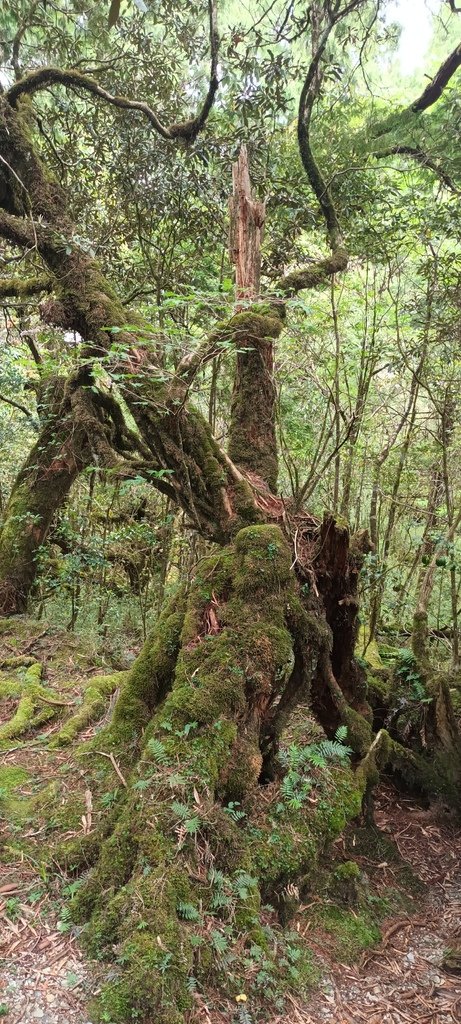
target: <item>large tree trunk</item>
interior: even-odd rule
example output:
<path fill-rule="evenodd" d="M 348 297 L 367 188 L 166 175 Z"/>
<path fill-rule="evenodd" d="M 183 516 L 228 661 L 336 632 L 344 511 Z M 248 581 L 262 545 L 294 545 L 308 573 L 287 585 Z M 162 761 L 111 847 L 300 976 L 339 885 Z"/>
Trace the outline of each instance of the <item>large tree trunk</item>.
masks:
<path fill-rule="evenodd" d="M 91 955 L 117 957 L 111 980 L 103 990 L 93 1019 L 181 1024 L 192 1002 L 192 978 L 199 987 L 218 986 L 224 996 L 236 995 L 234 982 L 211 952 L 212 936 L 219 936 L 237 961 L 246 944 L 262 941 L 261 906 L 270 900 L 285 920 L 287 886 L 308 886 L 320 852 L 360 810 L 364 796 L 387 752 L 384 732 L 355 772 L 343 766 L 326 801 L 292 808 L 281 790 L 282 773 L 273 753 L 289 715 L 300 703 L 307 704 L 321 675 L 327 688 L 333 686 L 335 707 L 349 708 L 335 680 L 324 680 L 331 649 L 331 631 L 304 601 L 292 563 L 292 549 L 278 525 L 253 525 L 240 530 L 231 544 L 202 561 L 186 599 L 182 592 L 164 613 L 121 692 L 112 723 L 86 751 L 98 765 L 98 750 L 113 751 L 122 759 L 127 756 L 127 741 L 137 736 L 142 748 L 140 758 L 127 776 L 127 790 L 95 866 L 74 900 L 73 918 L 88 922 L 84 934 Z M 276 943 L 265 942 L 266 956 L 274 965 L 283 948 L 283 937 L 279 932 Z M 339 545 L 346 554 L 345 535 L 340 531 Z M 337 571 L 348 571 L 347 556 Z M 317 545 L 326 538 L 317 530 Z"/>

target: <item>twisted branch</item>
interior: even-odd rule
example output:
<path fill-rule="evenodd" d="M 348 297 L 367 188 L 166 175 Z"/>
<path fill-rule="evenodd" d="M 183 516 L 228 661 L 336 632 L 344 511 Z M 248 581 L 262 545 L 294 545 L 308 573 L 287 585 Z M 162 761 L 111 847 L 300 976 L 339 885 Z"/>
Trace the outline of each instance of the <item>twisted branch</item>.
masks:
<path fill-rule="evenodd" d="M 219 84 L 217 75 L 219 42 L 217 26 L 217 11 L 216 0 L 208 0 L 211 61 L 208 91 L 201 109 L 196 116 L 184 122 L 166 126 L 160 120 L 156 113 L 146 102 L 112 94 L 100 86 L 95 79 L 76 70 L 53 67 L 44 67 L 28 73 L 6 92 L 6 98 L 12 107 L 16 107 L 18 101 L 22 96 L 31 95 L 40 90 L 58 84 L 73 88 L 84 90 L 118 108 L 139 111 L 147 118 L 157 133 L 166 140 L 181 139 L 189 142 L 195 139 L 204 125 L 211 110 Z"/>

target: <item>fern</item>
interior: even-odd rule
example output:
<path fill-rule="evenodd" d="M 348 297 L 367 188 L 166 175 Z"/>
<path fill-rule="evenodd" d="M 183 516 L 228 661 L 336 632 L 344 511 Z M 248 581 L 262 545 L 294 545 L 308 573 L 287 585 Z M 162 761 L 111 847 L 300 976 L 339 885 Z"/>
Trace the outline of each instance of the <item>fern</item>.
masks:
<path fill-rule="evenodd" d="M 176 908 L 178 916 L 183 919 L 189 921 L 197 922 L 201 920 L 200 914 L 197 909 L 191 903 L 183 902 L 179 902 Z"/>
<path fill-rule="evenodd" d="M 225 953 L 228 948 L 228 940 L 225 935 L 220 932 L 216 930 L 211 931 L 211 936 L 212 942 L 214 947 L 218 953 Z"/>
<path fill-rule="evenodd" d="M 147 748 L 154 761 L 164 765 L 168 764 L 169 759 L 164 744 L 160 741 L 152 737 L 147 744 Z"/>
<path fill-rule="evenodd" d="M 347 761 L 353 750 L 349 747 L 335 739 L 331 740 L 326 739 L 319 742 L 315 747 L 312 752 L 315 756 L 322 758 L 325 764 L 329 761 L 343 762 Z"/>
<path fill-rule="evenodd" d="M 201 820 L 199 816 L 192 814 L 191 809 L 188 805 L 184 804 L 179 801 L 172 801 L 171 808 L 175 815 L 179 818 L 186 833 L 193 835 L 199 831 Z"/>
<path fill-rule="evenodd" d="M 172 801 L 171 808 L 176 816 L 183 821 L 190 817 L 190 809 L 187 805 L 182 803 L 179 801 Z"/>

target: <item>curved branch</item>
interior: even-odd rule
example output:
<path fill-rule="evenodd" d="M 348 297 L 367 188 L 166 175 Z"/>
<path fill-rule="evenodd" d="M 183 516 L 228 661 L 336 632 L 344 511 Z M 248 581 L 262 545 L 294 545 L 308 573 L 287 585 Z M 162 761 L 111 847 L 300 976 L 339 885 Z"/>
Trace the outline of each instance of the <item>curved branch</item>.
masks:
<path fill-rule="evenodd" d="M 318 165 L 313 152 L 310 139 L 310 126 L 314 103 L 319 91 L 320 79 L 320 65 L 331 33 L 337 23 L 362 4 L 362 0 L 351 0 L 342 9 L 339 2 L 331 9 L 327 7 L 327 22 L 318 38 L 316 47 L 301 91 L 298 110 L 297 130 L 299 151 L 302 163 L 312 189 L 319 203 L 325 222 L 332 254 L 330 258 L 319 261 L 304 269 L 288 274 L 279 282 L 278 287 L 287 294 L 293 294 L 302 289 L 315 287 L 326 278 L 347 268 L 348 255 L 344 245 L 341 227 L 329 187 Z"/>
<path fill-rule="evenodd" d="M 188 141 L 194 140 L 204 125 L 212 107 L 218 86 L 217 70 L 219 41 L 217 26 L 217 17 L 216 0 L 209 0 L 208 6 L 209 12 L 211 60 L 209 87 L 205 100 L 200 111 L 196 117 L 181 123 L 174 124 L 169 127 L 163 125 L 155 112 L 146 102 L 112 94 L 98 84 L 96 80 L 76 70 L 53 67 L 44 67 L 30 72 L 12 86 L 6 93 L 6 98 L 12 107 L 16 107 L 17 103 L 21 96 L 31 95 L 40 90 L 56 84 L 84 90 L 118 108 L 139 111 L 147 118 L 157 133 L 165 139 L 179 138 Z"/>
<path fill-rule="evenodd" d="M 394 155 L 404 155 L 411 157 L 422 166 L 432 170 L 444 185 L 451 191 L 458 194 L 460 190 L 455 184 L 450 177 L 437 162 L 432 159 L 429 155 L 419 148 L 408 145 L 396 145 L 374 153 L 375 158 L 379 159 Z"/>
<path fill-rule="evenodd" d="M 331 195 L 326 182 L 315 159 L 310 142 L 310 125 L 313 107 L 317 92 L 318 73 L 321 59 L 324 53 L 334 22 L 330 21 L 327 25 L 321 36 L 315 53 L 311 61 L 300 96 L 298 111 L 297 133 L 300 156 L 310 184 L 319 203 L 324 217 L 331 247 L 333 251 L 342 244 L 342 234 Z"/>

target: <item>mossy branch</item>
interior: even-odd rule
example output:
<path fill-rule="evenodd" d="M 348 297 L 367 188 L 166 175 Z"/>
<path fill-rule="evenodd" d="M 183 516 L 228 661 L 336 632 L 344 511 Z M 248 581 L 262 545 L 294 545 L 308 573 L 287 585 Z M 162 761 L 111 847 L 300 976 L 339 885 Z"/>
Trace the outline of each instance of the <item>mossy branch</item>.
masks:
<path fill-rule="evenodd" d="M 14 276 L 0 278 L 0 298 L 16 297 L 20 299 L 46 291 L 50 291 L 52 287 L 52 279 L 47 275 L 39 275 L 32 278 L 22 278 Z"/>
<path fill-rule="evenodd" d="M 219 42 L 217 27 L 217 13 L 216 0 L 208 0 L 211 61 L 208 91 L 203 104 L 198 114 L 185 122 L 173 124 L 169 127 L 163 124 L 155 112 L 147 102 L 113 94 L 101 87 L 95 79 L 74 69 L 62 69 L 55 67 L 43 67 L 30 72 L 14 84 L 6 93 L 6 98 L 12 107 L 16 106 L 21 97 L 33 94 L 56 84 L 75 89 L 86 91 L 119 109 L 135 111 L 142 113 L 161 137 L 167 140 L 180 139 L 190 143 L 195 139 L 203 127 L 211 110 L 219 84 L 217 75 Z"/>
<path fill-rule="evenodd" d="M 37 247 L 37 235 L 34 230 L 33 223 L 0 209 L 0 235 L 14 245 L 24 248 L 32 248 Z"/>
<path fill-rule="evenodd" d="M 348 254 L 346 249 L 340 246 L 327 258 L 290 272 L 277 282 L 277 289 L 282 292 L 288 297 L 292 296 L 303 290 L 317 288 L 334 275 L 347 269 L 348 261 Z"/>

